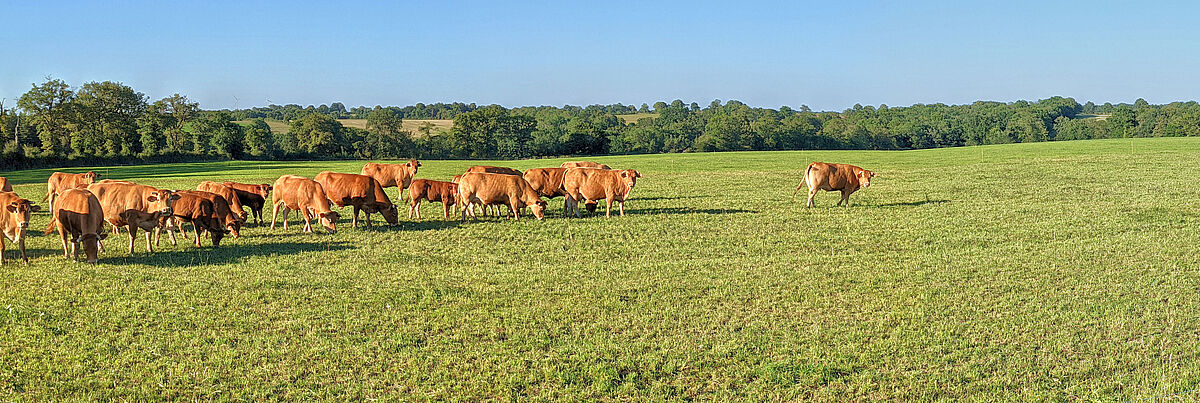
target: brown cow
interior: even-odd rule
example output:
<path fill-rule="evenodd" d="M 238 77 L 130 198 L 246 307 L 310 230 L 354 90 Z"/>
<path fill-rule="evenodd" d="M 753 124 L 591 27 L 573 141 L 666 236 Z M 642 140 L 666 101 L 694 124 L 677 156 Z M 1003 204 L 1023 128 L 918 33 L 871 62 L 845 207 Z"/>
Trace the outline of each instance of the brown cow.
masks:
<path fill-rule="evenodd" d="M 194 246 L 201 247 L 201 229 L 210 235 L 214 247 L 219 246 L 221 240 L 227 232 L 237 235 L 237 227 L 240 222 L 234 213 L 230 211 L 228 203 L 221 195 L 204 191 L 176 191 L 179 198 L 173 205 L 172 212 L 172 218 L 180 222 L 177 226 L 182 233 L 182 222 L 191 223 L 195 233 Z M 156 229 L 156 238 L 160 235 Z"/>
<path fill-rule="evenodd" d="M 271 229 L 274 229 L 280 207 L 284 208 L 283 229 L 286 230 L 288 225 L 287 218 L 291 210 L 297 210 L 305 222 L 303 232 L 312 233 L 311 219 L 315 213 L 321 224 L 331 233 L 336 233 L 336 223 L 339 218 L 339 214 L 330 208 L 331 204 L 320 184 L 310 179 L 294 175 L 283 175 L 272 185 L 273 213 Z"/>
<path fill-rule="evenodd" d="M 353 208 L 352 227 L 357 228 L 358 215 L 360 210 L 366 213 L 366 225 L 371 226 L 370 213 L 379 212 L 390 225 L 398 225 L 398 212 L 395 206 L 386 195 L 378 181 L 368 176 L 363 175 L 323 171 L 314 178 L 316 182 L 320 184 L 329 200 L 341 209 L 350 204 Z"/>
<path fill-rule="evenodd" d="M 379 182 L 382 187 L 399 187 L 398 198 L 403 199 L 403 190 L 409 187 L 411 182 L 421 166 L 420 162 L 416 160 L 411 160 L 403 164 L 369 163 L 365 164 L 360 173 L 362 175 L 369 176 Z"/>
<path fill-rule="evenodd" d="M 566 198 L 567 194 L 563 186 L 563 179 L 568 168 L 536 168 L 525 171 L 523 176 L 538 193 L 543 197 L 552 199 L 556 197 L 562 196 Z M 596 201 L 588 201 L 584 204 L 589 213 L 594 213 L 597 205 Z M 568 204 L 564 199 L 564 212 Z"/>
<path fill-rule="evenodd" d="M 0 192 L 13 192 L 13 189 L 11 184 L 9 180 L 5 177 L 0 177 Z"/>
<path fill-rule="evenodd" d="M 57 195 L 66 189 L 77 188 L 86 188 L 94 183 L 101 175 L 90 170 L 89 172 L 81 174 L 74 174 L 59 172 L 54 172 L 49 178 L 47 184 L 47 196 L 42 201 L 49 201 L 49 205 L 52 207 Z"/>
<path fill-rule="evenodd" d="M 563 168 L 592 168 L 607 169 L 611 169 L 608 165 L 587 161 L 576 161 L 574 162 L 565 162 L 560 166 Z"/>
<path fill-rule="evenodd" d="M 466 170 L 466 173 L 489 173 L 522 176 L 522 171 L 506 167 L 486 166 L 472 166 Z"/>
<path fill-rule="evenodd" d="M 39 211 L 40 207 L 32 204 L 30 200 L 22 198 L 13 192 L 0 192 L 0 207 L 4 209 L 0 211 L 0 232 L 3 232 L 4 237 L 18 245 L 23 261 L 28 264 L 25 245 L 25 234 L 29 224 L 31 212 Z M 4 263 L 5 240 L 0 237 L 0 264 Z"/>
<path fill-rule="evenodd" d="M 60 235 L 64 251 L 64 257 L 73 261 L 79 261 L 81 243 L 87 262 L 95 264 L 98 260 L 98 252 L 99 242 L 109 236 L 104 230 L 104 216 L 100 202 L 96 196 L 86 189 L 68 189 L 60 193 L 57 204 L 53 205 L 49 226 L 43 235 L 48 235 L 57 229 Z"/>
<path fill-rule="evenodd" d="M 573 211 L 576 217 L 580 216 L 578 206 L 579 201 L 597 201 L 602 199 L 607 201 L 606 217 L 611 217 L 611 211 L 613 200 L 618 202 L 621 216 L 624 216 L 624 203 L 628 198 L 636 183 L 636 179 L 643 176 L 637 171 L 629 169 L 617 170 L 611 170 L 596 168 L 570 168 L 564 176 L 564 188 L 568 195 L 568 210 Z"/>
<path fill-rule="evenodd" d="M 248 220 L 249 216 L 244 210 L 239 197 L 233 189 L 220 183 L 208 181 L 203 181 L 197 185 L 197 190 L 214 193 L 223 197 L 227 203 L 229 208 L 237 217 L 243 224 Z M 235 234 L 234 238 L 238 238 Z"/>
<path fill-rule="evenodd" d="M 161 217 L 172 215 L 171 206 L 179 197 L 169 190 L 159 189 L 153 187 L 128 183 L 111 182 L 107 183 L 95 183 L 88 186 L 88 190 L 95 195 L 100 202 L 106 221 L 116 227 L 126 226 L 130 234 L 129 253 L 133 254 L 137 228 L 141 228 L 146 231 L 147 252 L 153 252 L 152 240 L 150 231 L 158 226 Z"/>
<path fill-rule="evenodd" d="M 541 199 L 536 191 L 521 176 L 487 173 L 466 173 L 460 178 L 458 203 L 464 204 L 462 215 L 463 220 L 468 213 L 475 218 L 474 212 L 469 208 L 477 203 L 482 205 L 503 204 L 508 206 L 514 220 L 519 219 L 519 212 L 521 208 L 529 206 L 537 219 L 543 219 L 546 202 Z"/>
<path fill-rule="evenodd" d="M 251 212 L 255 217 L 258 224 L 262 224 L 262 212 L 273 186 L 266 184 L 261 184 L 255 185 L 232 182 L 224 182 L 222 184 L 233 189 L 237 196 L 241 205 L 250 208 Z"/>
<path fill-rule="evenodd" d="M 458 186 L 456 183 L 423 179 L 416 179 L 411 184 L 409 191 L 410 200 L 409 219 L 412 219 L 415 211 L 417 219 L 421 218 L 419 207 L 421 201 L 426 200 L 430 202 L 441 202 L 443 205 L 444 218 L 451 218 L 451 207 L 457 210 L 457 201 Z"/>
<path fill-rule="evenodd" d="M 843 164 L 832 164 L 820 162 L 814 162 L 809 165 L 805 172 L 804 182 L 797 186 L 793 194 L 793 200 L 798 191 L 807 184 L 809 191 L 807 207 L 814 207 L 814 198 L 818 190 L 835 191 L 840 191 L 842 196 L 837 205 L 845 204 L 846 208 L 850 206 L 849 196 L 859 189 L 868 187 L 875 174 L 872 172 L 853 165 Z"/>

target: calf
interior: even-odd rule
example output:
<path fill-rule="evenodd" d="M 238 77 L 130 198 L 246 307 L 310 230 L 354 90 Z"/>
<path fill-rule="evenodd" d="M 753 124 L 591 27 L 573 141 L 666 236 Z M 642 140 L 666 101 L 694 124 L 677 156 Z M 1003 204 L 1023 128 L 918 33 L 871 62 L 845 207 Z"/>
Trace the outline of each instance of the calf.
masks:
<path fill-rule="evenodd" d="M 614 201 L 618 202 L 621 216 L 624 216 L 624 203 L 628 198 L 636 183 L 636 179 L 643 176 L 637 171 L 629 169 L 619 170 L 612 170 L 596 168 L 570 168 L 564 176 L 564 187 L 568 198 L 567 205 L 568 215 L 572 210 L 576 217 L 580 217 L 578 205 L 579 201 L 597 201 L 603 199 L 607 201 L 606 217 L 611 217 L 611 208 Z"/>
<path fill-rule="evenodd" d="M 67 189 L 76 188 L 86 188 L 94 183 L 101 175 L 90 170 L 89 172 L 81 174 L 74 174 L 59 172 L 54 172 L 49 178 L 47 182 L 47 196 L 43 201 L 49 201 L 51 208 L 58 194 Z"/>
<path fill-rule="evenodd" d="M 814 162 L 809 165 L 805 172 L 804 182 L 797 186 L 793 194 L 793 200 L 800 189 L 806 184 L 809 189 L 807 204 L 808 208 L 814 207 L 814 198 L 818 190 L 835 191 L 840 191 L 842 196 L 837 205 L 844 203 L 846 207 L 850 207 L 849 197 L 854 191 L 870 186 L 870 179 L 874 177 L 874 173 L 856 166 L 847 164 L 832 164 L 820 162 Z"/>
<path fill-rule="evenodd" d="M 484 205 L 497 204 L 504 204 L 509 207 L 514 220 L 519 219 L 519 212 L 521 208 L 529 206 L 537 219 L 543 219 L 546 202 L 541 199 L 536 191 L 521 176 L 487 173 L 466 173 L 459 179 L 459 204 L 465 204 L 461 215 L 464 220 L 469 211 L 474 218 L 474 213 L 470 207 L 476 203 Z"/>
<path fill-rule="evenodd" d="M 261 184 L 255 185 L 232 182 L 223 182 L 222 184 L 232 189 L 236 195 L 241 205 L 249 208 L 256 219 L 257 224 L 262 224 L 262 211 L 273 187 L 268 184 Z M 249 216 L 247 214 L 247 221 Z"/>
<path fill-rule="evenodd" d="M 291 210 L 298 210 L 305 223 L 302 231 L 312 233 L 311 219 L 315 213 L 321 224 L 331 233 L 336 233 L 336 223 L 339 218 L 339 214 L 330 208 L 331 204 L 320 184 L 310 179 L 294 175 L 283 175 L 272 185 L 273 213 L 271 229 L 274 230 L 280 207 L 284 208 L 283 229 L 286 230 L 288 225 L 287 218 Z"/>
<path fill-rule="evenodd" d="M 233 189 L 223 184 L 209 181 L 203 181 L 197 185 L 197 190 L 213 193 L 221 196 L 227 203 L 230 210 L 235 213 L 238 219 L 244 224 L 248 219 L 248 215 L 244 210 L 239 197 Z M 237 238 L 236 234 L 233 238 Z"/>
<path fill-rule="evenodd" d="M 182 230 L 182 223 L 191 223 L 195 233 L 194 246 L 201 247 L 201 229 L 210 235 L 214 247 L 218 246 L 226 233 L 233 233 L 236 239 L 238 220 L 229 207 L 223 196 L 214 193 L 202 191 L 180 191 L 176 194 L 180 197 L 173 205 L 172 212 L 172 218 L 181 222 L 177 227 Z M 156 239 L 158 235 L 156 230 Z"/>
<path fill-rule="evenodd" d="M 137 184 L 117 182 L 95 183 L 86 188 L 99 200 L 106 221 L 116 227 L 127 227 L 130 236 L 129 253 L 133 255 L 137 229 L 141 227 L 146 233 L 147 252 L 153 252 L 153 248 L 150 230 L 155 229 L 159 224 L 159 218 L 172 215 L 171 206 L 180 197 L 171 191 Z"/>
<path fill-rule="evenodd" d="M 98 254 L 99 242 L 109 236 L 104 230 L 104 214 L 99 200 L 94 194 L 85 189 L 68 189 L 60 193 L 58 201 L 52 208 L 49 226 L 43 235 L 48 235 L 57 229 L 60 236 L 64 251 L 64 257 L 78 262 L 81 245 L 87 262 L 94 264 L 98 261 Z"/>
<path fill-rule="evenodd" d="M 340 208 L 351 205 L 353 209 L 352 227 L 357 228 L 357 220 L 360 209 L 366 213 L 366 225 L 371 226 L 370 213 L 379 212 L 390 225 L 398 225 L 398 212 L 395 206 L 385 194 L 379 182 L 368 176 L 324 171 L 315 176 L 315 181 L 320 184 L 329 200 Z"/>
<path fill-rule="evenodd" d="M 611 169 L 608 165 L 587 161 L 577 161 L 575 162 L 565 162 L 560 166 L 563 168 L 592 168 L 607 169 Z"/>
<path fill-rule="evenodd" d="M 21 198 L 15 192 L 0 192 L 0 207 L 4 209 L 0 211 L 0 230 L 7 239 L 18 245 L 23 261 L 28 264 L 25 245 L 25 234 L 29 224 L 31 212 L 40 211 L 40 207 L 32 204 L 30 200 Z M 0 264 L 4 263 L 5 240 L 0 237 Z"/>
<path fill-rule="evenodd" d="M 8 179 L 4 177 L 0 177 L 0 192 L 13 192 L 13 189 L 11 184 L 9 180 Z"/>
<path fill-rule="evenodd" d="M 369 176 L 379 182 L 382 187 L 400 187 L 398 198 L 402 200 L 403 196 L 403 190 L 409 187 L 411 182 L 421 166 L 420 162 L 416 160 L 411 160 L 403 164 L 369 163 L 365 164 L 360 173 L 362 175 Z"/>
<path fill-rule="evenodd" d="M 430 202 L 441 202 L 443 205 L 444 218 L 450 218 L 451 214 L 450 210 L 453 205 L 456 210 L 458 187 L 457 183 L 422 179 L 415 179 L 409 188 L 409 198 L 410 202 L 409 215 L 409 219 L 412 219 L 415 211 L 417 219 L 421 218 L 419 207 L 421 201 L 426 200 Z"/>

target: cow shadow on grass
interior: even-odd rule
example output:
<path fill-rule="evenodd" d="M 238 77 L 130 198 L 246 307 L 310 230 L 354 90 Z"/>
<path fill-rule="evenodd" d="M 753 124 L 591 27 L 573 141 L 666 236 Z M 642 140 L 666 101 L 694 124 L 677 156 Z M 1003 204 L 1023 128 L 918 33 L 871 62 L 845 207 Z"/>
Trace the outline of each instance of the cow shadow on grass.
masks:
<path fill-rule="evenodd" d="M 177 250 L 157 251 L 150 255 L 140 248 L 134 256 L 112 256 L 113 248 L 109 246 L 109 253 L 100 255 L 100 264 L 115 265 L 137 264 L 160 267 L 172 267 L 237 263 L 252 257 L 289 255 L 310 252 L 340 251 L 353 249 L 353 245 L 345 241 L 323 242 L 316 241 L 312 242 L 284 242 L 248 245 L 226 244 L 215 248 L 207 245 L 198 248 L 192 247 Z"/>
<path fill-rule="evenodd" d="M 408 221 L 403 219 L 396 225 L 389 225 L 382 221 L 378 222 L 374 222 L 372 226 L 366 226 L 361 223 L 358 228 L 351 227 L 349 223 L 339 223 L 339 231 L 345 230 L 354 231 L 379 233 L 435 230 L 458 227 L 463 224 L 457 219 L 447 220 L 436 220 L 428 219 L 420 221 Z"/>
<path fill-rule="evenodd" d="M 920 206 L 928 204 L 940 204 L 945 203 L 950 201 L 948 200 L 940 199 L 934 200 L 930 200 L 922 200 L 907 202 L 896 202 L 874 205 L 876 207 L 911 207 Z"/>
<path fill-rule="evenodd" d="M 700 196 L 666 196 L 644 197 L 639 197 L 635 196 L 632 198 L 628 199 L 630 202 L 639 200 L 644 201 L 673 200 L 702 198 L 710 196 Z"/>
<path fill-rule="evenodd" d="M 759 211 L 743 209 L 713 209 L 715 208 L 702 209 L 687 207 L 664 207 L 662 208 L 648 208 L 626 209 L 626 214 L 642 215 L 640 214 L 650 215 L 675 214 L 678 215 L 699 214 L 716 215 L 731 214 L 754 213 Z M 603 216 L 605 211 L 601 207 L 597 212 L 596 216 Z M 613 208 L 613 215 L 619 215 L 619 209 Z"/>

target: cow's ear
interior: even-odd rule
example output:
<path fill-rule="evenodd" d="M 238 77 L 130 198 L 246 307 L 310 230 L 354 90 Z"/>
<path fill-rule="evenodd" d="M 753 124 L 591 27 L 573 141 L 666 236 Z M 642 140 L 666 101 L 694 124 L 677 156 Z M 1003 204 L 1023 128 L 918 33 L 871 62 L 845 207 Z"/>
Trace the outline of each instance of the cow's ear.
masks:
<path fill-rule="evenodd" d="M 627 171 L 622 171 L 621 173 L 621 177 L 624 178 L 629 177 L 629 172 Z"/>
<path fill-rule="evenodd" d="M 151 202 L 155 202 L 158 201 L 158 198 L 156 194 L 153 194 L 147 197 L 147 201 Z"/>
<path fill-rule="evenodd" d="M 633 171 L 636 178 L 641 178 L 642 176 L 639 171 L 635 170 Z"/>
<path fill-rule="evenodd" d="M 18 211 L 18 207 L 16 203 L 13 203 L 8 206 L 7 205 L 7 210 L 11 213 L 15 213 Z"/>
<path fill-rule="evenodd" d="M 877 175 L 873 172 L 871 172 L 870 174 L 870 178 L 871 176 L 872 178 L 876 176 Z"/>
<path fill-rule="evenodd" d="M 107 238 L 108 237 L 108 233 L 104 232 L 105 233 L 100 233 L 98 236 L 98 240 L 102 240 Z"/>
<path fill-rule="evenodd" d="M 35 212 L 41 211 L 41 207 L 37 205 L 31 205 L 30 207 L 30 211 Z"/>

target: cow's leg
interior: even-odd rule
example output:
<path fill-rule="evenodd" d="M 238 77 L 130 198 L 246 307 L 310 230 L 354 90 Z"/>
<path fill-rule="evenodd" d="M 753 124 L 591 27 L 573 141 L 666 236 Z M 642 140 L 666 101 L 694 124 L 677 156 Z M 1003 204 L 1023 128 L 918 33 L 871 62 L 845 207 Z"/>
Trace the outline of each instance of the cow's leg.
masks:
<path fill-rule="evenodd" d="M 507 205 L 511 212 L 511 216 L 513 220 L 519 220 L 519 208 L 517 207 L 515 202 L 511 202 Z"/>
<path fill-rule="evenodd" d="M 418 204 L 415 200 L 411 202 L 410 203 L 408 217 L 409 220 L 412 220 L 414 214 L 414 210 L 417 208 Z"/>
<path fill-rule="evenodd" d="M 144 231 L 145 235 L 144 235 L 146 242 L 147 250 L 149 253 L 153 253 L 152 236 L 151 232 L 148 230 Z"/>
<path fill-rule="evenodd" d="M 359 210 L 358 206 L 352 206 L 353 212 L 352 222 L 352 226 L 353 228 L 357 228 L 357 224 L 358 220 Z"/>
<path fill-rule="evenodd" d="M 21 253 L 22 259 L 24 263 L 28 264 L 29 260 L 26 253 L 25 238 L 23 233 L 17 240 L 18 246 Z"/>
<path fill-rule="evenodd" d="M 68 239 L 66 231 L 61 228 L 60 227 L 59 232 L 61 240 L 64 250 L 64 258 L 69 259 L 71 258 L 70 252 L 68 248 Z"/>
<path fill-rule="evenodd" d="M 613 205 L 614 198 L 610 196 L 611 197 L 606 197 L 606 218 L 611 217 L 612 203 Z"/>
<path fill-rule="evenodd" d="M 137 226 L 131 222 L 130 222 L 127 229 L 128 229 L 130 237 L 129 246 L 129 252 L 131 255 L 134 253 L 134 249 L 136 238 L 136 230 Z"/>
<path fill-rule="evenodd" d="M 843 191 L 843 199 L 845 202 L 845 207 L 849 208 L 850 206 L 850 198 L 851 192 L 845 191 Z"/>
<path fill-rule="evenodd" d="M 313 232 L 311 225 L 309 210 L 307 208 L 303 208 L 299 211 L 304 221 L 304 226 L 302 232 L 309 233 Z"/>
<path fill-rule="evenodd" d="M 624 205 L 625 201 L 623 200 L 621 200 L 617 202 L 619 206 L 620 215 L 623 216 L 625 215 L 624 209 Z"/>
<path fill-rule="evenodd" d="M 0 237 L 0 265 L 3 265 L 5 262 L 5 258 L 4 254 L 5 250 L 5 242 L 4 237 Z"/>
<path fill-rule="evenodd" d="M 450 203 L 444 201 L 442 202 L 443 206 L 443 211 L 444 219 L 448 219 L 450 216 Z M 420 218 L 418 214 L 418 219 Z"/>
<path fill-rule="evenodd" d="M 811 208 L 815 206 L 814 199 L 817 192 L 818 191 L 814 188 L 809 189 L 809 193 L 806 206 L 807 208 Z"/>
<path fill-rule="evenodd" d="M 197 223 L 193 221 L 192 224 L 193 227 L 195 232 L 195 240 L 194 244 L 197 248 L 202 246 L 201 241 L 200 227 Z"/>
<path fill-rule="evenodd" d="M 273 206 L 273 213 L 272 220 L 270 228 L 273 230 L 275 229 L 276 220 L 277 220 L 280 203 L 275 203 Z"/>
<path fill-rule="evenodd" d="M 73 257 L 68 257 L 70 260 L 71 258 L 73 262 L 78 262 L 79 260 L 80 248 L 81 246 L 79 241 L 73 241 L 72 244 Z"/>

